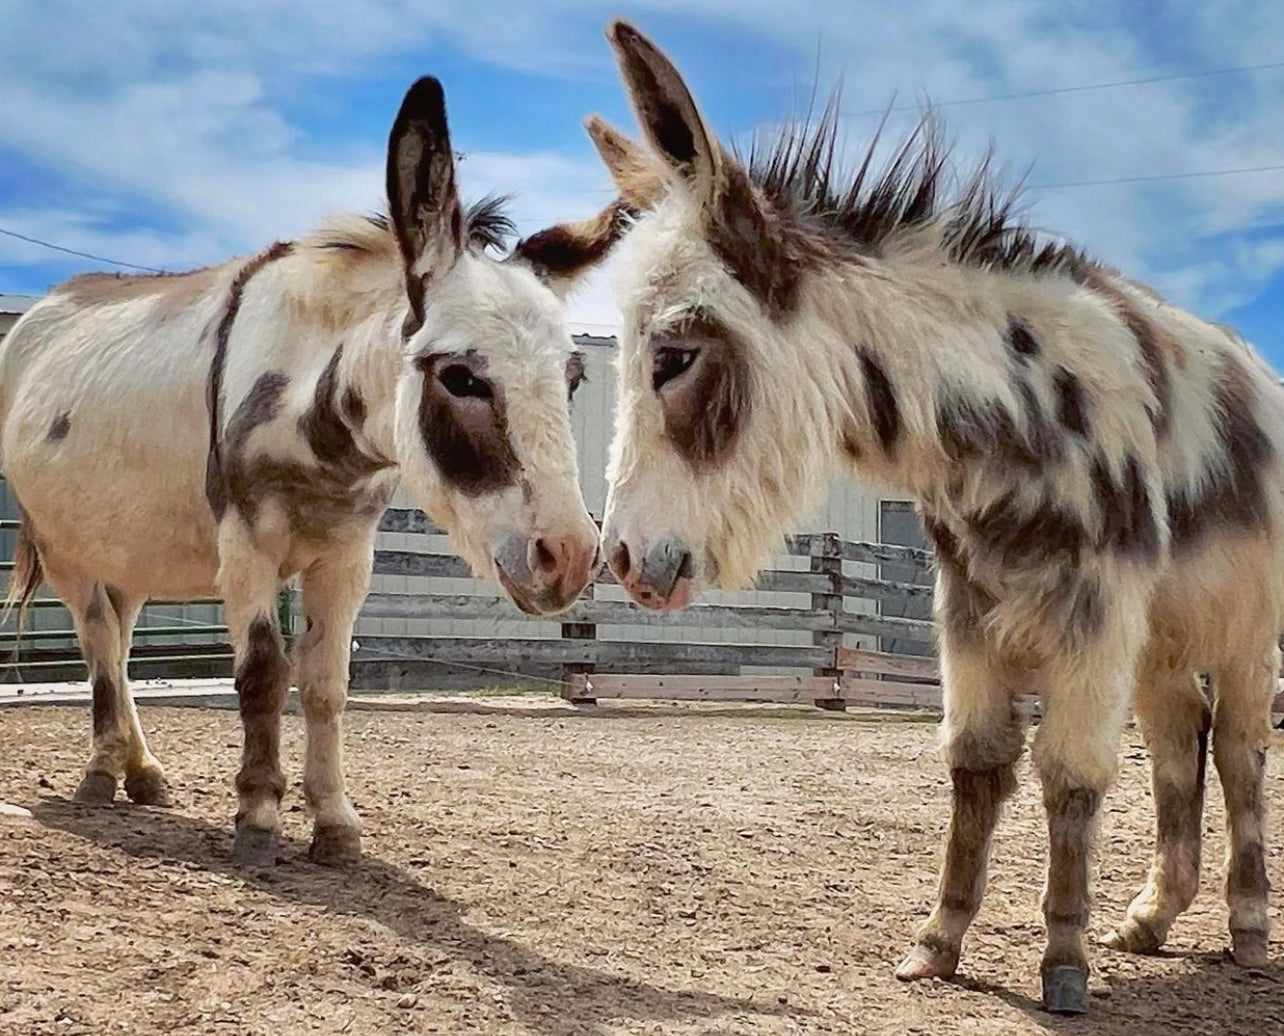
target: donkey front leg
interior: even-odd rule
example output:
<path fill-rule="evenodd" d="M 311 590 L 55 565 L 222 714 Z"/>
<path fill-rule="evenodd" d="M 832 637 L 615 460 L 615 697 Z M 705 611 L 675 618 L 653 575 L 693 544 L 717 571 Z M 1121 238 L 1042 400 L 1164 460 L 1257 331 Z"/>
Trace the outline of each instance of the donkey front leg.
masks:
<path fill-rule="evenodd" d="M 979 637 L 953 631 L 947 626 L 942 632 L 941 655 L 945 713 L 943 731 L 952 784 L 952 808 L 936 906 L 918 934 L 917 943 L 896 969 L 896 977 L 904 981 L 953 975 L 958 966 L 963 938 L 980 906 L 985 888 L 990 842 L 1003 803 L 1016 789 L 1015 765 L 1024 747 L 1024 723 L 1015 708 L 1013 696 L 993 665 Z"/>
<path fill-rule="evenodd" d="M 235 682 L 243 728 L 242 764 L 235 781 L 239 799 L 233 850 L 239 862 L 248 866 L 269 866 L 275 861 L 277 837 L 280 828 L 279 807 L 286 783 L 279 762 L 280 716 L 288 695 L 292 670 L 282 644 L 276 610 L 278 562 L 257 549 L 248 529 L 236 519 L 230 519 L 220 531 L 220 584 L 229 631 L 235 654 Z"/>
<path fill-rule="evenodd" d="M 1049 858 L 1043 905 L 1048 938 L 1041 966 L 1043 1007 L 1052 1013 L 1077 1014 L 1087 1009 L 1089 968 L 1084 941 L 1090 910 L 1089 861 L 1096 818 L 1103 797 L 1116 775 L 1119 742 L 1134 681 L 1135 654 L 1098 644 L 1055 664 L 1045 675 L 1043 690 L 1044 716 L 1034 739 L 1033 758 L 1041 778 L 1049 835 Z"/>
<path fill-rule="evenodd" d="M 1267 748 L 1271 740 L 1271 711 L 1280 669 L 1280 650 L 1272 644 L 1270 648 L 1220 668 L 1215 675 L 1215 698 L 1213 728 L 1213 755 L 1223 789 L 1227 817 L 1228 839 L 1225 886 L 1234 961 L 1243 966 L 1258 967 L 1267 964 L 1269 931 L 1268 908 L 1269 885 L 1265 867 L 1265 821 L 1263 792 Z"/>
<path fill-rule="evenodd" d="M 347 546 L 342 554 L 321 558 L 303 573 L 302 590 L 307 629 L 299 644 L 298 682 L 307 728 L 307 743 L 303 782 L 305 797 L 315 819 L 310 857 L 319 864 L 338 865 L 356 862 L 360 857 L 360 821 L 345 792 L 341 721 L 346 702 L 353 625 L 368 587 L 373 559 L 373 540 L 371 536 L 355 550 Z"/>

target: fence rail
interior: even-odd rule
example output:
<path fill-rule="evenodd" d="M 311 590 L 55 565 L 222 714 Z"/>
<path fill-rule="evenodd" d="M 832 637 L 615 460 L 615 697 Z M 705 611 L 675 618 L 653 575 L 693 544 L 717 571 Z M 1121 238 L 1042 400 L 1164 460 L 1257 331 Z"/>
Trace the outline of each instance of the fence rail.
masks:
<path fill-rule="evenodd" d="M 807 568 L 771 567 L 759 575 L 754 590 L 800 596 L 798 605 L 762 604 L 742 595 L 672 613 L 651 612 L 627 602 L 607 571 L 564 613 L 530 625 L 531 633 L 512 637 L 440 635 L 357 635 L 352 658 L 354 684 L 368 689 L 435 685 L 453 673 L 456 683 L 550 681 L 564 687 L 584 673 L 665 676 L 663 687 L 674 687 L 671 677 L 726 678 L 757 671 L 758 688 L 784 689 L 795 679 L 814 689 L 831 685 L 837 672 L 835 651 L 864 638 L 897 638 L 931 644 L 931 622 L 878 614 L 879 605 L 930 600 L 930 587 L 871 577 L 854 569 L 884 563 L 929 565 L 928 552 L 893 545 L 844 541 L 832 533 L 790 536 L 783 550 L 788 557 L 807 560 Z M 375 576 L 401 576 L 428 581 L 426 592 L 391 593 L 381 589 L 367 596 L 361 620 L 466 620 L 482 626 L 526 621 L 497 589 L 473 582 L 479 593 L 436 593 L 433 582 L 472 578 L 462 558 L 434 546 L 430 538 L 444 534 L 423 512 L 395 507 L 382 516 L 380 531 L 424 539 L 422 549 L 377 549 L 373 569 Z M 162 614 L 161 604 L 144 609 L 137 632 L 131 670 L 136 677 L 170 664 L 175 675 L 227 675 L 233 661 L 225 624 L 209 619 L 193 621 Z M 64 606 L 44 595 L 30 604 L 43 615 L 39 628 L 22 633 L 0 628 L 0 651 L 22 643 L 22 655 L 1 662 L 0 680 L 84 678 L 69 614 L 60 619 L 48 611 Z M 283 610 L 287 626 L 301 623 L 301 604 L 292 592 Z M 699 631 L 722 631 L 720 642 L 702 642 Z M 676 631 L 670 639 L 654 640 L 655 630 Z M 17 521 L 0 521 L 0 531 L 16 531 Z M 215 605 L 207 598 L 174 604 Z"/>

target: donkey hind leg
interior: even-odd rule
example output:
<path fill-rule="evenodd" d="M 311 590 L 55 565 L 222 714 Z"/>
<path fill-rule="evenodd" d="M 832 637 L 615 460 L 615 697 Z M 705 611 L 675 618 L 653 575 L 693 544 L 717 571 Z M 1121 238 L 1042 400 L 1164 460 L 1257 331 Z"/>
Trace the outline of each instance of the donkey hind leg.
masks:
<path fill-rule="evenodd" d="M 78 592 L 69 592 L 51 572 L 51 580 L 72 611 L 78 637 L 89 672 L 92 691 L 93 743 L 91 758 L 73 799 L 86 804 L 109 804 L 114 800 L 118 778 L 125 775 L 127 790 L 141 788 L 132 778 L 144 778 L 148 804 L 168 804 L 162 769 L 148 750 L 127 681 L 127 646 L 140 603 L 128 599 L 113 588 L 96 582 L 88 584 Z"/>
<path fill-rule="evenodd" d="M 1043 902 L 1047 941 L 1041 967 L 1044 1009 L 1054 1013 L 1081 1014 L 1087 1007 L 1089 966 L 1083 939 L 1090 913 L 1089 860 L 1096 818 L 1102 798 L 1115 777 L 1120 738 L 1135 680 L 1135 654 L 1101 643 L 1050 669 L 1045 675 L 1043 690 L 1044 717 L 1035 736 L 1032 755 L 1041 779 L 1049 834 L 1049 859 Z"/>
<path fill-rule="evenodd" d="M 1201 830 L 1204 801 L 1208 735 L 1212 716 L 1196 675 L 1157 664 L 1142 664 L 1134 701 L 1135 713 L 1151 756 L 1153 794 L 1156 811 L 1156 844 L 1153 862 L 1145 886 L 1128 907 L 1126 920 L 1102 939 L 1103 944 L 1114 949 L 1138 953 L 1153 953 L 1162 946 L 1176 917 L 1191 905 L 1197 892 L 1201 865 Z"/>
<path fill-rule="evenodd" d="M 980 641 L 952 634 L 947 628 L 943 633 L 941 648 L 945 716 L 942 728 L 952 784 L 952 809 L 935 907 L 918 934 L 916 944 L 896 969 L 896 977 L 904 981 L 953 975 L 958 965 L 963 938 L 978 910 L 984 893 L 991 838 L 1003 803 L 1016 789 L 1015 765 L 1025 745 L 1024 722 L 1014 706 L 1013 695 L 992 666 Z"/>
<path fill-rule="evenodd" d="M 125 789 L 130 800 L 137 804 L 160 807 L 169 807 L 174 803 L 160 763 L 149 751 L 129 684 L 128 667 L 134 629 L 143 603 L 141 599 L 126 598 L 108 587 L 107 593 L 115 608 L 119 622 L 121 646 L 121 663 L 120 678 L 121 696 L 132 732 L 131 751 L 125 762 Z"/>
<path fill-rule="evenodd" d="M 300 640 L 298 656 L 298 685 L 308 733 L 303 782 L 305 797 L 315 819 L 310 858 L 327 866 L 353 863 L 360 859 L 360 821 L 346 794 L 342 748 L 341 719 L 347 696 L 350 649 L 354 622 L 368 587 L 372 563 L 373 539 L 371 535 L 355 549 L 348 547 L 340 555 L 321 558 L 302 574 L 302 592 L 308 630 Z"/>
<path fill-rule="evenodd" d="M 286 784 L 280 765 L 280 716 L 288 695 L 292 670 L 282 643 L 276 609 L 278 560 L 263 554 L 255 545 L 247 527 L 234 520 L 225 522 L 220 532 L 220 588 L 235 659 L 235 683 L 243 729 L 242 762 L 235 781 L 239 802 L 235 825 L 234 851 L 238 861 L 247 866 L 268 866 L 275 862 L 280 819 L 279 808 Z"/>
<path fill-rule="evenodd" d="M 1213 729 L 1213 752 L 1225 799 L 1228 835 L 1225 885 L 1233 956 L 1237 963 L 1251 967 L 1264 965 L 1268 958 L 1268 882 L 1265 867 L 1265 833 L 1263 793 L 1267 747 L 1271 739 L 1271 711 L 1280 669 L 1280 650 L 1274 645 L 1256 657 L 1248 656 L 1216 671 Z"/>

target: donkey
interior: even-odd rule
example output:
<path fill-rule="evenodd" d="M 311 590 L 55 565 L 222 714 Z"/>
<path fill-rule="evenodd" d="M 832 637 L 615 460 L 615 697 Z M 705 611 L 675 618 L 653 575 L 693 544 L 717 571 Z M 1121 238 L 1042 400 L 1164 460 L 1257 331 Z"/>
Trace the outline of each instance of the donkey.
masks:
<path fill-rule="evenodd" d="M 1037 690 L 1046 710 L 1032 745 L 1048 819 L 1050 855 L 1043 904 L 1048 936 L 1040 973 L 1045 1008 L 1079 1013 L 1086 1005 L 1090 838 L 1131 701 L 1152 756 L 1158 844 L 1146 884 L 1105 944 L 1134 953 L 1156 951 L 1197 892 L 1206 744 L 1210 726 L 1229 817 L 1227 894 L 1234 959 L 1251 967 L 1268 957 L 1262 789 L 1284 614 L 1284 396 L 1270 371 L 1235 333 L 1199 320 L 1070 246 L 1041 239 L 1014 217 L 1015 195 L 1000 194 L 985 162 L 957 193 L 946 190 L 948 154 L 929 118 L 879 173 L 869 153 L 850 179 L 836 169 L 836 108 L 742 157 L 718 144 L 674 66 L 630 24 L 615 21 L 608 33 L 649 149 L 592 117 L 587 128 L 622 194 L 640 213 L 618 275 L 624 312 L 617 422 L 603 540 L 608 565 L 640 605 L 680 608 L 700 580 L 733 589 L 748 582 L 789 524 L 805 515 L 838 470 L 898 487 L 915 500 L 936 551 L 936 607 L 945 698 L 944 743 L 952 781 L 952 811 L 936 907 L 896 973 L 903 980 L 952 975 L 983 893 L 990 840 L 1002 802 L 1012 794 L 1026 734 L 1013 695 Z M 1217 704 L 1210 712 L 1195 674 L 1211 672 Z"/>
<path fill-rule="evenodd" d="M 360 856 L 359 820 L 345 791 L 340 724 L 345 704 L 352 628 L 369 583 L 377 524 L 402 474 L 421 505 L 446 529 L 475 572 L 497 578 L 522 612 L 553 613 L 570 605 L 597 571 L 600 538 L 580 494 L 568 405 L 578 377 L 558 294 L 607 252 L 624 225 L 618 202 L 585 223 L 556 226 L 529 237 L 501 260 L 490 253 L 514 227 L 495 198 L 465 208 L 459 199 L 442 86 L 426 76 L 408 90 L 391 132 L 386 165 L 390 218 L 345 218 L 249 258 L 174 276 L 78 276 L 58 288 L 17 323 L 0 349 L 0 424 L 5 472 L 23 511 L 10 598 L 25 605 L 44 579 L 71 610 L 92 685 L 93 749 L 76 801 L 112 803 L 120 776 L 133 802 L 164 806 L 171 801 L 160 763 L 148 750 L 126 679 L 132 629 L 143 601 L 215 595 L 223 600 L 235 656 L 235 681 L 244 731 L 234 849 L 247 865 L 271 863 L 280 820 L 279 718 L 292 678 L 273 603 L 281 581 L 299 573 L 307 628 L 298 643 L 296 675 L 307 726 L 303 789 L 315 821 L 310 853 L 319 862 L 342 865 Z"/>

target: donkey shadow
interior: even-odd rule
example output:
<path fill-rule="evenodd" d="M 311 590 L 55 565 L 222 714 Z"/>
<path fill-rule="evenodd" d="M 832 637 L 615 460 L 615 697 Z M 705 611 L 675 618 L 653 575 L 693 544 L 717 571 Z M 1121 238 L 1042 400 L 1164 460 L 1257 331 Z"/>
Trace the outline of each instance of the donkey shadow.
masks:
<path fill-rule="evenodd" d="M 593 968 L 555 961 L 510 938 L 488 934 L 465 921 L 461 906 L 392 864 L 368 857 L 358 866 L 342 870 L 324 868 L 307 862 L 307 843 L 283 837 L 276 869 L 243 869 L 232 859 L 230 831 L 187 816 L 119 805 L 107 810 L 80 806 L 49 796 L 30 809 L 36 821 L 47 829 L 62 831 L 139 859 L 186 862 L 212 872 L 228 875 L 276 898 L 378 922 L 404 939 L 464 961 L 509 989 L 508 1005 L 526 1025 L 549 1036 L 569 1036 L 605 1032 L 608 1025 L 624 1017 L 657 1023 L 712 1019 L 731 1013 L 797 1017 L 800 1008 L 700 992 L 672 990 Z M 574 1018 L 564 1017 L 566 1005 L 575 1004 Z"/>
<path fill-rule="evenodd" d="M 1227 952 L 1162 953 L 1152 958 L 1141 958 L 1137 973 L 1109 977 L 1110 997 L 1092 999 L 1087 1013 L 1079 1016 L 1056 1016 L 1045 1012 L 1037 999 L 1004 986 L 960 976 L 952 984 L 992 997 L 1022 1011 L 1045 1032 L 1071 1036 L 1175 1036 L 1188 1033 L 1248 1034 L 1284 1032 L 1284 960 L 1274 960 L 1261 969 L 1243 969 L 1231 961 Z M 1182 956 L 1197 963 L 1197 971 L 1178 974 L 1147 974 L 1146 962 Z M 1096 948 L 1092 954 L 1099 960 L 1110 951 Z"/>

